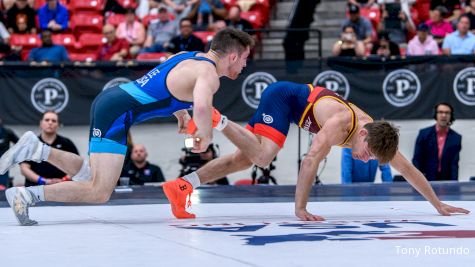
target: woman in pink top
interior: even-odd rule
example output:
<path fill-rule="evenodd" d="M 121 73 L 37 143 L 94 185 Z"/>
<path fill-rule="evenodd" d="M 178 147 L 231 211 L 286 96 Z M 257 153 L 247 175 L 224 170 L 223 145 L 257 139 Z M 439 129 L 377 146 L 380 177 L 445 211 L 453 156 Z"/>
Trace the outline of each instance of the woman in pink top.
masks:
<path fill-rule="evenodd" d="M 446 8 L 442 6 L 438 6 L 438 7 L 434 9 L 431 13 L 431 19 L 426 22 L 426 23 L 430 28 L 430 32 L 431 34 L 439 45 L 441 45 L 446 35 L 453 32 L 453 28 L 451 24 L 443 19 L 444 14 L 448 13 Z"/>
<path fill-rule="evenodd" d="M 131 8 L 127 8 L 125 16 L 125 21 L 119 24 L 117 28 L 116 35 L 118 38 L 122 38 L 128 41 L 130 45 L 130 50 L 129 52 L 131 56 L 135 58 L 142 46 L 146 38 L 146 34 L 144 25 L 140 22 L 136 20 L 135 14 L 135 10 Z"/>

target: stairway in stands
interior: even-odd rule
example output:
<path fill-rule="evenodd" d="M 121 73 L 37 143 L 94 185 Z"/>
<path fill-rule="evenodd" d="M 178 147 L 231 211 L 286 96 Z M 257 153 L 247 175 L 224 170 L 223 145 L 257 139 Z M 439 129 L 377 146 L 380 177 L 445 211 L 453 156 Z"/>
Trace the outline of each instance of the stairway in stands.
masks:
<path fill-rule="evenodd" d="M 314 16 L 314 21 L 311 25 L 311 29 L 320 29 L 322 32 L 322 55 L 325 57 L 331 55 L 331 49 L 333 44 L 339 37 L 341 30 L 340 26 L 345 16 L 345 6 L 348 1 L 340 0 L 321 0 L 321 3 L 317 7 Z M 285 55 L 282 43 L 285 33 L 273 33 L 264 37 L 263 42 L 263 47 L 262 58 L 267 59 L 284 59 Z M 279 0 L 273 12 L 271 13 L 270 28 L 285 28 L 288 23 L 289 16 L 292 10 L 294 2 L 293 0 Z M 318 38 L 316 33 L 311 33 L 310 38 L 307 42 L 305 48 L 307 59 L 318 57 Z"/>

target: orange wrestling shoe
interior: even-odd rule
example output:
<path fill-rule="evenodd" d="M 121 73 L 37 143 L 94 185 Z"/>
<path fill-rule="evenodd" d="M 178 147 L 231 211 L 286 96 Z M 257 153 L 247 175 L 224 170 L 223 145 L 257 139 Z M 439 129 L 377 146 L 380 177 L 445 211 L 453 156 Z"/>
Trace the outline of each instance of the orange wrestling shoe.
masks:
<path fill-rule="evenodd" d="M 186 201 L 188 195 L 190 198 L 193 191 L 192 185 L 181 177 L 173 181 L 168 181 L 163 184 L 163 189 L 165 194 L 171 205 L 173 215 L 179 219 L 192 219 L 196 217 L 196 215 L 186 211 L 186 207 L 191 207 L 191 200 Z"/>

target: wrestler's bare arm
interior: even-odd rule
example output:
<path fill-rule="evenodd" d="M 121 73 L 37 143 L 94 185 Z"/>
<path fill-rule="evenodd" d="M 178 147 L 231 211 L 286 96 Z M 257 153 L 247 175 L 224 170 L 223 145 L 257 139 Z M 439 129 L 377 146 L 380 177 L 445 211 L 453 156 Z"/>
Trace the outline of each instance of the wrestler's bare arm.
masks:
<path fill-rule="evenodd" d="M 188 112 L 187 110 L 183 109 L 184 110 L 179 110 L 173 113 L 173 115 L 177 118 L 178 122 L 178 133 L 185 134 L 187 129 L 188 122 L 190 121 L 191 117 Z"/>
<path fill-rule="evenodd" d="M 340 116 L 333 116 L 325 122 L 321 129 L 314 137 L 309 152 L 302 161 L 298 177 L 295 196 L 295 212 L 296 216 L 303 220 L 324 220 L 322 217 L 313 215 L 306 210 L 309 194 L 316 176 L 319 163 L 327 156 L 330 151 L 332 146 L 340 144 L 345 139 L 348 134 L 346 126 L 351 119 L 343 114 Z"/>
<path fill-rule="evenodd" d="M 193 136 L 195 141 L 195 145 L 192 152 L 199 153 L 205 151 L 212 139 L 212 108 L 213 96 L 219 88 L 219 78 L 215 69 L 208 64 L 202 64 L 199 68 L 193 92 L 193 119 L 197 127 L 197 130 Z"/>
<path fill-rule="evenodd" d="M 422 195 L 436 208 L 438 212 L 442 215 L 448 216 L 452 213 L 469 213 L 469 211 L 464 209 L 450 206 L 441 202 L 426 179 L 420 171 L 411 163 L 398 151 L 394 159 L 390 161 L 390 165 L 398 171 L 399 171 L 404 178 Z"/>

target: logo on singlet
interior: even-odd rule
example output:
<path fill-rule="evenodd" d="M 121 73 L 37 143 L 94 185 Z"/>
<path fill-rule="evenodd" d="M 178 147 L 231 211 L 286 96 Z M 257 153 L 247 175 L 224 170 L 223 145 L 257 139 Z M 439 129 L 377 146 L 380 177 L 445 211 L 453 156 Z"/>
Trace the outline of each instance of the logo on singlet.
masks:
<path fill-rule="evenodd" d="M 453 88 L 455 95 L 459 101 L 466 105 L 473 106 L 475 105 L 475 67 L 470 67 L 462 70 L 457 74 L 453 83 Z"/>
<path fill-rule="evenodd" d="M 105 90 L 112 87 L 119 86 L 119 85 L 127 83 L 131 81 L 130 79 L 123 77 L 118 77 L 116 78 L 115 78 L 106 83 L 102 89 L 103 90 Z"/>
<path fill-rule="evenodd" d="M 309 131 L 312 124 L 312 122 L 310 118 L 308 117 L 305 121 L 303 127 L 304 130 Z"/>
<path fill-rule="evenodd" d="M 58 113 L 62 111 L 67 105 L 69 100 L 69 94 L 67 88 L 64 83 L 59 80 L 55 78 L 44 78 L 36 83 L 32 88 L 30 98 L 33 105 L 38 111 L 42 113 L 49 110 L 52 110 Z"/>
<path fill-rule="evenodd" d="M 392 72 L 387 75 L 383 83 L 383 93 L 386 100 L 392 105 L 398 107 L 403 107 L 409 105 L 415 101 L 418 96 L 420 92 L 420 82 L 416 74 L 409 70 L 404 69 L 400 69 Z"/>
<path fill-rule="evenodd" d="M 257 109 L 261 98 L 264 91 L 269 85 L 277 81 L 274 76 L 268 73 L 264 72 L 255 72 L 247 77 L 244 81 L 242 85 L 242 95 L 244 102 L 252 108 Z"/>
<path fill-rule="evenodd" d="M 269 115 L 263 113 L 263 115 L 262 113 L 264 123 L 269 124 L 273 123 L 273 117 Z"/>
<path fill-rule="evenodd" d="M 313 86 L 319 86 L 333 91 L 339 95 L 346 100 L 348 97 L 350 92 L 350 88 L 349 83 L 347 79 L 344 75 L 339 72 L 331 70 L 327 70 L 317 75 L 313 82 Z"/>
<path fill-rule="evenodd" d="M 102 134 L 100 129 L 94 128 L 93 127 L 93 131 L 92 133 L 93 137 L 101 137 Z"/>

